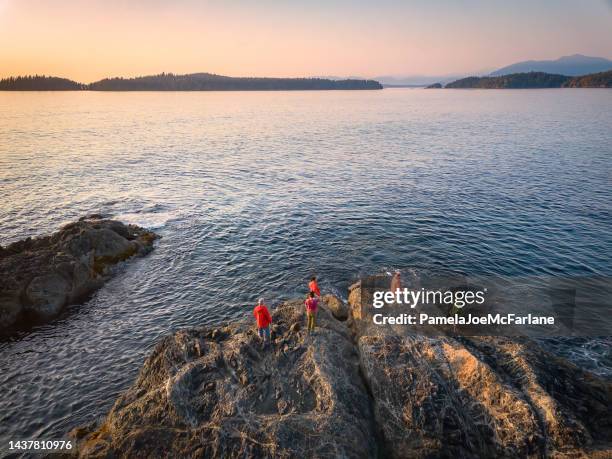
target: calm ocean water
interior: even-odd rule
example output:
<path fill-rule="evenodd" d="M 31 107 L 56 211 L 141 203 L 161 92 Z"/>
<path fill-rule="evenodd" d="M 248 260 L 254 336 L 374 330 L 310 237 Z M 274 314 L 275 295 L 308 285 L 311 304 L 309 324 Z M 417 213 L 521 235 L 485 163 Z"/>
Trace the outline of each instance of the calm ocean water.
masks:
<path fill-rule="evenodd" d="M 395 90 L 366 92 L 138 93 L 0 93 L 0 244 L 53 231 L 63 224 L 89 213 L 101 213 L 155 229 L 164 237 L 151 255 L 119 268 L 120 273 L 83 306 L 73 307 L 56 321 L 0 345 L 0 448 L 11 439 L 60 438 L 71 428 L 102 416 L 135 377 L 146 354 L 160 337 L 180 327 L 215 323 L 249 314 L 254 300 L 262 295 L 271 303 L 305 293 L 306 277 L 317 272 L 322 289 L 345 296 L 346 287 L 360 275 L 398 268 L 429 272 L 444 269 L 475 275 L 508 276 L 612 276 L 612 90 Z M 612 370 L 609 340 L 586 340 L 578 346 L 558 348 L 580 364 L 606 375 Z"/>

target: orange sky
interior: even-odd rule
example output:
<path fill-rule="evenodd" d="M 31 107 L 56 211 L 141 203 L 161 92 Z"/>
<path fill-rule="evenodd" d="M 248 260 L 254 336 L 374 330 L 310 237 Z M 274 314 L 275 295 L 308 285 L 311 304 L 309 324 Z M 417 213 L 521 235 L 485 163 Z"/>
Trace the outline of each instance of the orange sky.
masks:
<path fill-rule="evenodd" d="M 612 8 L 609 2 L 596 0 L 579 2 L 556 0 L 503 2 L 467 0 L 463 2 L 443 1 L 403 1 L 384 0 L 376 2 L 343 1 L 235 0 L 230 1 L 160 0 L 0 0 L 0 77 L 35 73 L 68 77 L 85 83 L 108 76 L 131 76 L 165 72 L 184 73 L 204 71 L 235 76 L 390 75 L 441 74 L 473 72 L 500 67 L 519 60 L 549 58 L 576 53 L 612 58 Z"/>

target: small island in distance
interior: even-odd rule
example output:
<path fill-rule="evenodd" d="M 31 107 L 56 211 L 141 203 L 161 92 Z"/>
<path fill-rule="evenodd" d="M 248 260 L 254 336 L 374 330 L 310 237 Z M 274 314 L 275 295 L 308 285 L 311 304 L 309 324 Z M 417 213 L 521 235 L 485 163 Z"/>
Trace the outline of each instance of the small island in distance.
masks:
<path fill-rule="evenodd" d="M 9 91 L 79 91 L 83 90 L 98 91 L 262 91 L 285 90 L 377 90 L 383 88 L 381 84 L 375 80 L 359 79 L 351 79 L 337 80 L 318 78 L 268 78 L 246 77 L 231 77 L 207 73 L 198 73 L 183 75 L 178 75 L 170 73 L 164 73 L 157 75 L 130 78 L 108 78 L 88 84 L 79 83 L 68 79 L 48 76 L 21 76 L 7 78 L 0 80 L 0 90 Z"/>

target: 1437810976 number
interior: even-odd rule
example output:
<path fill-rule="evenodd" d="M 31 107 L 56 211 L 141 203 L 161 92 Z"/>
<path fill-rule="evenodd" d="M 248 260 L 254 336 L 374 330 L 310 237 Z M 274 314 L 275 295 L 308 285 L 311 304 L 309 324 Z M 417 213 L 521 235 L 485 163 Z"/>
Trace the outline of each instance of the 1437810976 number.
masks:
<path fill-rule="evenodd" d="M 47 451 L 52 450 L 71 450 L 73 446 L 71 441 L 61 440 L 20 440 L 16 441 L 9 441 L 9 450 L 43 450 Z"/>

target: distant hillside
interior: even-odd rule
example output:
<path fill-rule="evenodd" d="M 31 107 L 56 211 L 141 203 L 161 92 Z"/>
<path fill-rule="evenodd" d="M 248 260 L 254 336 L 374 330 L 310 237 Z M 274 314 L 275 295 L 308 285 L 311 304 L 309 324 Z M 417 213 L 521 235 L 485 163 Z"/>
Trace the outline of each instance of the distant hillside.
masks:
<path fill-rule="evenodd" d="M 32 90 L 43 91 L 55 91 L 80 90 L 84 88 L 84 85 L 65 78 L 42 76 L 35 76 L 11 77 L 0 80 L 0 90 L 9 91 L 28 91 Z"/>
<path fill-rule="evenodd" d="M 184 75 L 165 74 L 125 79 L 121 78 L 104 79 L 89 85 L 87 89 L 99 91 L 207 91 L 216 90 L 220 91 L 241 90 L 352 90 L 383 89 L 379 82 L 372 80 L 333 80 L 317 78 L 264 78 L 230 77 L 206 73 L 200 73 Z"/>
<path fill-rule="evenodd" d="M 466 88 L 481 89 L 526 89 L 549 88 L 608 88 L 612 87 L 612 71 L 608 71 L 583 76 L 575 77 L 537 72 L 521 73 L 496 77 L 470 77 L 461 79 L 446 85 L 446 88 L 462 89 Z"/>
<path fill-rule="evenodd" d="M 542 73 L 544 72 L 531 72 L 529 73 L 520 73 L 496 77 L 467 77 L 448 84 L 444 87 L 457 89 L 466 88 L 495 89 L 517 89 L 540 88 L 558 88 L 571 79 L 571 77 L 561 75 Z"/>
<path fill-rule="evenodd" d="M 612 70 L 598 73 L 577 77 L 572 78 L 564 84 L 564 87 L 581 88 L 612 88 Z"/>
<path fill-rule="evenodd" d="M 490 76 L 499 76 L 511 74 L 533 72 L 541 72 L 571 76 L 577 76 L 612 70 L 612 61 L 604 58 L 584 56 L 579 54 L 569 56 L 565 56 L 555 60 L 543 60 L 539 61 L 533 60 L 516 63 L 491 72 Z"/>

